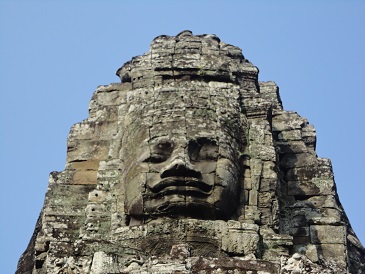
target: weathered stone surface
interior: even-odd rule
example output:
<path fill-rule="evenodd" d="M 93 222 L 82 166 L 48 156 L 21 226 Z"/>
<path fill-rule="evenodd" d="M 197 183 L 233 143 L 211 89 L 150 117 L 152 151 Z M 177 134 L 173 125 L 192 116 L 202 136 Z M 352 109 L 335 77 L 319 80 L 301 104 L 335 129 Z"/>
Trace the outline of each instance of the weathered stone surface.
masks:
<path fill-rule="evenodd" d="M 91 99 L 88 118 L 72 127 L 67 142 L 67 157 L 65 171 L 51 173 L 45 203 L 29 246 L 19 261 L 17 273 L 260 273 L 365 273 L 365 251 L 352 229 L 338 198 L 330 160 L 316 157 L 316 129 L 304 118 L 283 109 L 277 86 L 274 82 L 258 82 L 258 69 L 243 56 L 239 48 L 225 43 L 214 35 L 194 35 L 189 31 L 184 31 L 176 36 L 159 36 L 152 41 L 149 52 L 126 63 L 116 72 L 122 82 L 98 87 Z"/>

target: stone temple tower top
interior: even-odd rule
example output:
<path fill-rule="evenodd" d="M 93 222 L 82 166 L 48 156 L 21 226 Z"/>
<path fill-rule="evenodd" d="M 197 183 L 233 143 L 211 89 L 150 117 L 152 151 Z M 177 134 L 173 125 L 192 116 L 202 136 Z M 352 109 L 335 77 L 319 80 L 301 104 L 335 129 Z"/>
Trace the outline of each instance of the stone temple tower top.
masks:
<path fill-rule="evenodd" d="M 354 232 L 339 201 L 330 160 L 318 157 L 316 153 L 316 135 L 314 127 L 295 112 L 284 111 L 275 82 L 258 82 L 258 69 L 242 55 L 241 49 L 223 42 L 215 35 L 193 35 L 191 31 L 184 31 L 176 36 L 158 36 L 152 41 L 149 52 L 133 58 L 116 71 L 122 82 L 98 87 L 91 99 L 88 118 L 72 126 L 67 142 L 67 157 L 65 171 L 51 173 L 45 202 L 30 243 L 19 261 L 17 273 L 289 273 L 365 273 L 365 251 Z"/>
<path fill-rule="evenodd" d="M 182 78 L 186 76 L 191 79 L 203 79 L 207 81 L 211 80 L 230 83 L 243 83 L 249 79 L 257 83 L 258 69 L 245 59 L 240 48 L 221 42 L 217 36 L 213 35 L 203 35 L 193 36 L 191 31 L 184 31 L 174 37 L 164 35 L 156 37 L 152 42 L 148 53 L 134 58 L 117 71 L 117 75 L 120 77 L 122 82 L 131 82 L 137 85 L 142 81 L 145 85 L 151 78 L 156 79 L 158 76 L 162 78 Z"/>

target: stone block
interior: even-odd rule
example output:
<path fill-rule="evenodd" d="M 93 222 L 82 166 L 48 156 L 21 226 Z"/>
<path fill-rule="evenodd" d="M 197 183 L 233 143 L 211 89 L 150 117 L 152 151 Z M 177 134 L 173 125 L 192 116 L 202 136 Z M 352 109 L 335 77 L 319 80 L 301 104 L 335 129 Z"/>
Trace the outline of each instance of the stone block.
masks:
<path fill-rule="evenodd" d="M 300 236 L 294 236 L 293 239 L 293 244 L 296 245 L 301 245 L 310 243 L 310 237 Z"/>
<path fill-rule="evenodd" d="M 249 149 L 250 149 L 250 153 L 252 156 L 253 157 L 266 161 L 275 161 L 276 159 L 276 154 L 275 149 L 273 146 L 261 145 L 251 145 Z"/>
<path fill-rule="evenodd" d="M 334 222 L 339 224 L 344 222 L 342 218 L 343 217 L 343 213 L 339 207 L 338 203 L 334 208 L 324 208 L 320 209 L 321 212 L 324 219 L 328 221 L 330 222 Z M 322 221 L 325 222 L 324 220 Z"/>
<path fill-rule="evenodd" d="M 278 150 L 278 153 L 281 154 L 288 154 L 295 153 L 293 154 L 299 153 L 308 152 L 308 149 L 304 142 L 300 140 L 275 140 L 275 145 Z"/>
<path fill-rule="evenodd" d="M 81 161 L 88 160 L 106 160 L 108 155 L 109 149 L 109 141 L 101 140 L 76 140 L 78 141 L 68 142 L 67 153 L 67 162 Z"/>
<path fill-rule="evenodd" d="M 310 226 L 310 230 L 311 242 L 314 244 L 340 244 L 345 245 L 346 239 L 346 227 L 344 226 L 321 225 L 320 225 L 312 225 Z"/>
<path fill-rule="evenodd" d="M 261 207 L 259 208 L 260 214 L 260 224 L 263 225 L 267 225 L 271 226 L 273 221 L 272 211 L 271 207 Z"/>
<path fill-rule="evenodd" d="M 296 195 L 301 196 L 301 195 L 305 196 L 312 195 L 320 195 L 321 193 L 319 188 L 315 185 L 308 181 L 289 181 L 288 184 L 288 195 Z"/>
<path fill-rule="evenodd" d="M 299 116 L 297 112 L 282 111 L 284 112 L 278 112 L 278 114 L 273 117 L 273 123 L 272 121 L 273 127 L 273 131 L 284 131 L 297 129 L 301 129 L 301 127 L 303 123 L 303 118 Z"/>
<path fill-rule="evenodd" d="M 259 192 L 258 197 L 258 206 L 262 208 L 266 207 L 270 208 L 272 207 L 273 197 L 274 199 L 274 194 L 271 192 Z"/>
<path fill-rule="evenodd" d="M 313 262 L 318 262 L 319 260 L 318 255 L 318 251 L 316 246 L 314 245 L 308 244 L 306 248 L 306 252 L 305 253 L 309 260 L 311 260 Z"/>
<path fill-rule="evenodd" d="M 251 206 L 257 206 L 258 202 L 258 192 L 255 190 L 250 190 L 249 193 L 249 198 L 248 202 L 250 203 L 247 203 Z"/>
<path fill-rule="evenodd" d="M 289 247 L 287 246 L 292 246 L 293 242 L 293 238 L 291 235 L 283 234 L 266 233 L 263 235 L 263 241 L 269 248 L 271 247 L 276 248 L 280 246 L 284 246 Z"/>
<path fill-rule="evenodd" d="M 85 209 L 86 217 L 91 219 L 103 216 L 106 213 L 105 208 L 106 210 L 105 205 L 96 203 L 89 203 L 86 207 Z"/>
<path fill-rule="evenodd" d="M 261 213 L 259 211 L 257 206 L 245 206 L 245 220 L 250 220 L 254 222 L 258 222 L 260 221 L 260 217 Z"/>
<path fill-rule="evenodd" d="M 262 178 L 260 182 L 260 192 L 267 192 L 272 191 L 273 193 L 276 189 L 277 185 L 277 179 L 266 179 Z"/>
<path fill-rule="evenodd" d="M 332 179 L 313 178 L 311 181 L 288 181 L 288 195 L 308 196 L 313 195 L 329 195 L 334 194 L 334 183 Z"/>
<path fill-rule="evenodd" d="M 340 267 L 345 267 L 346 265 L 346 246 L 342 244 L 338 243 L 340 244 L 323 244 L 317 245 L 318 254 L 319 258 L 324 259 L 332 264 L 337 265 Z"/>
<path fill-rule="evenodd" d="M 251 177 L 245 177 L 244 180 L 244 189 L 247 190 L 251 190 L 252 188 L 252 182 Z"/>
<path fill-rule="evenodd" d="M 254 176 L 261 176 L 262 173 L 263 163 L 261 159 L 259 159 L 253 158 L 255 159 L 251 159 L 250 162 L 251 177 Z"/>
<path fill-rule="evenodd" d="M 257 121 L 260 123 L 258 123 L 254 120 L 252 120 L 250 124 L 249 139 L 251 143 L 260 144 L 264 144 L 265 137 L 264 136 L 264 126 L 262 125 L 262 121 Z"/>
<path fill-rule="evenodd" d="M 301 130 L 296 129 L 292 129 L 294 130 L 282 131 L 278 134 L 278 140 L 286 140 L 284 141 L 292 140 L 299 141 L 297 140 L 302 140 L 301 131 Z"/>
<path fill-rule="evenodd" d="M 271 161 L 264 161 L 263 164 L 262 177 L 266 179 L 277 179 L 277 174 L 275 170 L 276 166 L 275 162 Z"/>
<path fill-rule="evenodd" d="M 332 167 L 326 165 L 322 165 L 320 161 L 318 161 L 318 167 L 317 165 L 313 166 L 308 166 L 289 169 L 286 173 L 285 176 L 288 181 L 309 181 L 313 179 L 314 178 L 333 179 Z"/>
<path fill-rule="evenodd" d="M 317 164 L 317 160 L 315 155 L 308 153 L 290 153 L 292 154 L 287 154 L 283 156 L 280 162 L 281 166 L 286 169 L 310 166 L 314 166 Z"/>
<path fill-rule="evenodd" d="M 334 209 L 339 207 L 338 206 L 335 196 L 336 195 L 324 195 L 322 192 L 321 194 L 323 195 L 319 196 L 310 197 L 307 201 L 309 203 L 308 206 L 310 206 L 320 208 L 330 208 Z"/>
<path fill-rule="evenodd" d="M 265 260 L 248 259 L 244 260 L 234 260 L 231 258 L 210 258 L 196 257 L 198 258 L 193 258 L 188 262 L 191 266 L 191 273 L 228 273 L 247 274 L 251 273 L 264 274 L 273 274 L 279 273 L 280 265 L 278 263 Z"/>
<path fill-rule="evenodd" d="M 222 250 L 234 254 L 245 254 L 243 255 L 251 254 L 255 254 L 257 250 L 259 241 L 259 235 L 256 233 L 250 232 L 252 231 L 247 232 L 243 230 L 231 229 L 229 229 L 229 233 L 226 237 L 222 237 Z"/>
<path fill-rule="evenodd" d="M 249 190 L 246 190 L 245 188 L 244 193 L 244 204 L 247 205 L 248 205 L 249 197 Z"/>
<path fill-rule="evenodd" d="M 96 184 L 97 182 L 97 170 L 77 170 L 74 174 L 73 179 L 73 183 L 76 184 Z"/>
<path fill-rule="evenodd" d="M 251 189 L 256 191 L 259 190 L 260 186 L 261 178 L 261 176 L 252 176 L 251 179 Z"/>
<path fill-rule="evenodd" d="M 108 193 L 105 191 L 98 189 L 96 189 L 89 193 L 88 197 L 88 201 L 94 203 L 98 203 L 105 202 L 107 197 L 108 197 Z"/>
<path fill-rule="evenodd" d="M 291 213 L 291 218 L 289 222 L 291 227 L 304 227 L 308 226 L 309 223 L 312 218 L 317 217 L 321 217 L 321 214 L 319 210 L 311 208 L 307 208 L 305 207 L 303 208 L 296 208 L 290 211 Z"/>
<path fill-rule="evenodd" d="M 290 235 L 298 237 L 308 237 L 309 235 L 309 227 L 294 227 L 290 229 Z"/>
<path fill-rule="evenodd" d="M 114 90 L 110 90 L 107 92 L 99 92 L 97 95 L 97 100 L 100 105 L 105 106 L 116 106 L 120 105 L 122 99 L 121 92 L 120 90 L 116 89 Z"/>
<path fill-rule="evenodd" d="M 91 161 L 86 160 L 84 161 L 79 161 L 73 162 L 71 163 L 71 167 L 72 169 L 85 170 L 98 170 L 99 165 L 99 161 L 97 160 L 89 160 Z"/>

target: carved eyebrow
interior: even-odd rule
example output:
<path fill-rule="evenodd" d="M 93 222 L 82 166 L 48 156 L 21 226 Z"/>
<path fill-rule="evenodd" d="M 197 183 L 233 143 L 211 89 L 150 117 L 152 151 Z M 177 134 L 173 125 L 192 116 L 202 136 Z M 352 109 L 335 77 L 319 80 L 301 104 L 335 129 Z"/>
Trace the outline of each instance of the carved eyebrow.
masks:
<path fill-rule="evenodd" d="M 157 139 L 153 140 L 150 144 L 154 146 L 162 145 L 167 144 L 172 145 L 175 143 L 172 140 L 166 137 L 164 137 Z"/>
<path fill-rule="evenodd" d="M 150 144 L 148 145 L 153 145 L 163 142 L 172 142 L 170 138 L 166 136 L 158 136 L 156 137 L 152 137 L 147 140 L 147 142 Z"/>
<path fill-rule="evenodd" d="M 199 137 L 195 139 L 196 141 L 196 143 L 197 141 L 199 145 L 208 144 L 206 143 L 218 146 L 218 141 L 216 139 L 208 137 Z"/>
<path fill-rule="evenodd" d="M 190 147 L 195 144 L 195 145 L 199 145 L 197 146 L 201 147 L 205 145 L 211 145 L 218 146 L 218 144 L 217 140 L 209 137 L 199 137 L 191 140 L 189 140 L 188 145 Z"/>

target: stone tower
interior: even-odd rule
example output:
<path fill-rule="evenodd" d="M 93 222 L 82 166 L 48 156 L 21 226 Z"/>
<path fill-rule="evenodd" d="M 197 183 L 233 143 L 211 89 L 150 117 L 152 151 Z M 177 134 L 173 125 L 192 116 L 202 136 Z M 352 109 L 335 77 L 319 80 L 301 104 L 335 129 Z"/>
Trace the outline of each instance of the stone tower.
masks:
<path fill-rule="evenodd" d="M 352 229 L 338 198 L 330 160 L 318 157 L 315 152 L 316 138 L 315 128 L 295 112 L 284 111 L 275 82 L 258 82 L 258 69 L 245 58 L 239 48 L 225 43 L 214 35 L 194 35 L 189 31 L 184 31 L 176 36 L 160 36 L 154 39 L 148 52 L 124 64 L 117 72 L 122 83 L 100 86 L 93 95 L 89 107 L 89 117 L 71 128 L 68 138 L 67 158 L 65 171 L 51 173 L 44 205 L 29 245 L 19 261 L 17 273 L 90 273 L 94 274 L 123 273 L 365 273 L 365 251 Z"/>

